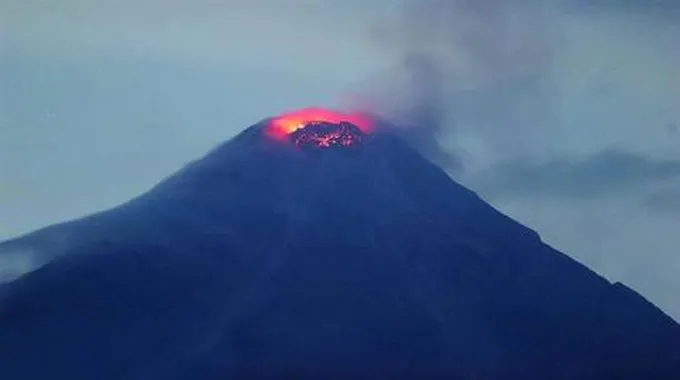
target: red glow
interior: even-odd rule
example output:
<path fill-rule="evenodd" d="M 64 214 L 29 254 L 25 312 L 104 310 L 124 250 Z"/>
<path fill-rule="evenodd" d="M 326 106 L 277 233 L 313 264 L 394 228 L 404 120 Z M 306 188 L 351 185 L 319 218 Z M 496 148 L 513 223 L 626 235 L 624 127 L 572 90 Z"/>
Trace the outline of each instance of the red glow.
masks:
<path fill-rule="evenodd" d="M 369 133 L 373 128 L 373 124 L 371 119 L 365 115 L 360 113 L 346 113 L 334 111 L 322 108 L 307 108 L 300 110 L 283 114 L 271 120 L 267 131 L 269 135 L 282 140 L 286 139 L 289 135 L 311 123 L 317 122 L 338 124 L 342 122 L 347 122 L 352 124 L 359 128 L 363 133 Z"/>
<path fill-rule="evenodd" d="M 291 141 L 296 145 L 300 147 L 323 148 L 351 148 L 361 146 L 366 135 L 360 129 L 354 125 L 346 122 L 342 122 L 338 124 L 330 124 L 321 122 L 313 122 L 308 124 L 303 128 L 297 130 L 290 135 Z"/>

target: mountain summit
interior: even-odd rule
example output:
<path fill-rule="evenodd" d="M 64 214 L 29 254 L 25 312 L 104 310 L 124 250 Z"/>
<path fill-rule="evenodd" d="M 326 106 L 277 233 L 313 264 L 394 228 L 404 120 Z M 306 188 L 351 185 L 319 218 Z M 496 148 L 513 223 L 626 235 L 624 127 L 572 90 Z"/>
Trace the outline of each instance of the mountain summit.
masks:
<path fill-rule="evenodd" d="M 148 379 L 311 378 L 590 379 L 678 379 L 680 375 L 680 326 L 625 285 L 609 282 L 568 257 L 544 244 L 536 233 L 501 214 L 377 124 L 359 116 L 307 111 L 257 123 L 136 199 L 114 209 L 4 243 L 60 252 L 46 265 L 0 288 L 0 379 Z M 67 243 L 51 246 L 44 241 L 46 236 L 63 236 Z"/>

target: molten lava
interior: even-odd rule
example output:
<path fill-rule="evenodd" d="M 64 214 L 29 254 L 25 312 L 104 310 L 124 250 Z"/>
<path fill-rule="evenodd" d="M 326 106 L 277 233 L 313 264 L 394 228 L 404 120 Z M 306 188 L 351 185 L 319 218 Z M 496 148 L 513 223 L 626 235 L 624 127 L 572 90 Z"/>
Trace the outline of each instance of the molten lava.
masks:
<path fill-rule="evenodd" d="M 358 127 L 353 124 L 344 121 L 339 123 L 314 122 L 306 124 L 304 127 L 295 131 L 291 134 L 291 139 L 298 147 L 317 148 L 347 148 L 360 146 L 363 142 L 366 135 Z"/>
<path fill-rule="evenodd" d="M 301 110 L 284 114 L 271 120 L 267 130 L 267 134 L 281 141 L 288 140 L 299 146 L 324 148 L 337 147 L 349 147 L 361 143 L 366 134 L 374 128 L 371 118 L 359 113 L 343 113 L 320 108 L 308 108 Z"/>

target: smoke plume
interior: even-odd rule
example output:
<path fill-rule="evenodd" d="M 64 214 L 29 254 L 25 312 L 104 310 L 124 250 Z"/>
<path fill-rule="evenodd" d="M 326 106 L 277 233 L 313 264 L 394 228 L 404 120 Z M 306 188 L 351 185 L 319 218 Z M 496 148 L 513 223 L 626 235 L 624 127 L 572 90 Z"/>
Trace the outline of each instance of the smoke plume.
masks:
<path fill-rule="evenodd" d="M 375 41 L 393 56 L 394 66 L 390 73 L 372 81 L 372 102 L 380 115 L 404 128 L 400 131 L 404 138 L 431 159 L 448 169 L 460 169 L 462 161 L 458 152 L 443 147 L 441 141 L 453 136 L 469 125 L 464 125 L 471 113 L 475 113 L 476 127 L 482 130 L 495 122 L 497 118 L 503 118 L 507 128 L 525 124 L 527 120 L 540 118 L 546 107 L 537 104 L 533 113 L 516 112 L 505 94 L 511 89 L 516 91 L 519 86 L 534 92 L 545 83 L 532 82 L 532 78 L 549 70 L 554 43 L 546 26 L 548 8 L 527 2 L 523 3 L 494 0 L 426 0 L 408 2 L 399 14 L 392 18 L 374 33 Z"/>

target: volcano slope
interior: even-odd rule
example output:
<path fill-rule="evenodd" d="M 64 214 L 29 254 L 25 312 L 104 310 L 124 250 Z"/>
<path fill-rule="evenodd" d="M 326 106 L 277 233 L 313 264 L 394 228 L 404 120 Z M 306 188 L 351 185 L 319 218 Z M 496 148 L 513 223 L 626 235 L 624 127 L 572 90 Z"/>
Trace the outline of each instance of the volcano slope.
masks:
<path fill-rule="evenodd" d="M 267 121 L 251 127 L 141 196 L 112 210 L 51 229 L 69 234 L 68 244 L 52 262 L 0 288 L 0 379 L 138 379 L 321 378 L 582 379 L 678 379 L 680 375 L 680 326 L 626 286 L 611 283 L 541 242 L 539 235 L 498 212 L 389 133 L 366 135 L 346 124 L 339 132 L 344 137 L 328 140 L 329 128 L 297 133 L 286 142 L 267 137 Z M 6 244 L 31 247 L 32 234 Z"/>

